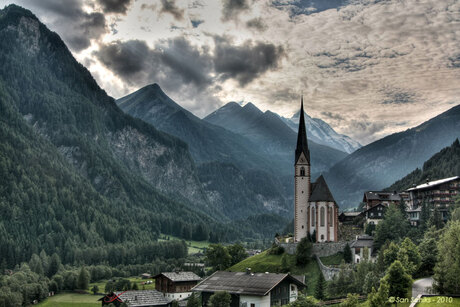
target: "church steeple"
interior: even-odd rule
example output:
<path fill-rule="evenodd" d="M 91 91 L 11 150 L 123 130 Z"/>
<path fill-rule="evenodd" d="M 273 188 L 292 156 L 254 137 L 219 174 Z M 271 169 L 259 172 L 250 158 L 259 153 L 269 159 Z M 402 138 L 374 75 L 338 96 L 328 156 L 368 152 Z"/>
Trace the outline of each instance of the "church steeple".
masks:
<path fill-rule="evenodd" d="M 295 163 L 297 163 L 301 153 L 305 153 L 304 154 L 309 164 L 310 164 L 310 155 L 308 147 L 307 136 L 305 124 L 304 114 L 303 101 L 303 96 L 302 94 L 301 101 L 301 105 L 300 114 L 299 125 L 298 134 L 297 145 L 295 153 Z"/>

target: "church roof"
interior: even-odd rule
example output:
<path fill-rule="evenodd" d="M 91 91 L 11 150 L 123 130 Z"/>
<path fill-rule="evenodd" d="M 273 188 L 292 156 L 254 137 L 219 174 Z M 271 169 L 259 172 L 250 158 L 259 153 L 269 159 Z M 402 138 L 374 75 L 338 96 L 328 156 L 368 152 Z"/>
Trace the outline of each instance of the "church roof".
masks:
<path fill-rule="evenodd" d="M 322 174 L 317 180 L 315 183 L 312 183 L 312 190 L 311 195 L 309 201 L 322 201 L 335 202 L 334 198 L 328 187 L 328 186 Z"/>
<path fill-rule="evenodd" d="M 305 124 L 304 114 L 303 103 L 303 97 L 302 95 L 301 102 L 301 106 L 299 124 L 298 134 L 297 145 L 295 153 L 295 162 L 296 164 L 302 152 L 305 156 L 309 164 L 310 162 L 310 155 L 308 147 L 307 136 Z"/>

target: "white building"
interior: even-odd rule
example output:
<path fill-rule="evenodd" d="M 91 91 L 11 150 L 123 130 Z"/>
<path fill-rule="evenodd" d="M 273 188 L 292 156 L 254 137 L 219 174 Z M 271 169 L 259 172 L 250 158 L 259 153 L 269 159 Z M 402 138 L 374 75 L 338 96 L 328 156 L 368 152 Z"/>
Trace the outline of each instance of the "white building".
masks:
<path fill-rule="evenodd" d="M 207 306 L 210 296 L 219 291 L 224 291 L 230 294 L 232 299 L 231 306 L 258 307 L 262 307 L 279 306 L 287 304 L 296 300 L 300 291 L 305 287 L 304 282 L 298 278 L 288 274 L 262 273 L 252 273 L 249 268 L 247 272 L 232 272 L 218 271 L 213 274 L 201 282 L 191 290 L 201 293 L 202 301 L 203 306 Z"/>
<path fill-rule="evenodd" d="M 321 242 L 338 241 L 338 206 L 331 193 L 322 174 L 315 183 L 311 183 L 310 171 L 311 167 L 304 116 L 303 103 L 302 97 L 301 105 L 297 145 L 295 152 L 295 179 L 294 240 L 297 242 L 309 234 L 315 237 L 316 242 Z"/>

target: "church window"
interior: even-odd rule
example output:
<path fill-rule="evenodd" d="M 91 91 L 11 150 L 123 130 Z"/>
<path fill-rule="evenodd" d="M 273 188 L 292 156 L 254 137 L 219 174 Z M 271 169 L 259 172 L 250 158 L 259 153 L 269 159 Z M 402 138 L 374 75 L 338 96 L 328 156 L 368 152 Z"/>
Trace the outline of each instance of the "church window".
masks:
<path fill-rule="evenodd" d="M 321 207 L 320 212 L 320 226 L 324 226 L 325 222 L 325 211 L 324 207 Z"/>
<path fill-rule="evenodd" d="M 321 235 L 321 240 L 324 240 L 324 235 Z"/>
<path fill-rule="evenodd" d="M 311 212 L 311 222 L 312 226 L 315 226 L 315 209 L 316 208 L 312 207 Z"/>
<path fill-rule="evenodd" d="M 302 195 L 304 192 L 305 191 L 302 191 Z"/>
<path fill-rule="evenodd" d="M 328 217 L 328 222 L 329 226 L 332 226 L 332 208 L 330 208 L 328 212 L 329 212 Z"/>
<path fill-rule="evenodd" d="M 302 229 L 304 229 L 304 225 L 302 225 Z"/>
<path fill-rule="evenodd" d="M 300 172 L 300 176 L 305 176 L 305 168 L 303 167 L 301 167 Z"/>

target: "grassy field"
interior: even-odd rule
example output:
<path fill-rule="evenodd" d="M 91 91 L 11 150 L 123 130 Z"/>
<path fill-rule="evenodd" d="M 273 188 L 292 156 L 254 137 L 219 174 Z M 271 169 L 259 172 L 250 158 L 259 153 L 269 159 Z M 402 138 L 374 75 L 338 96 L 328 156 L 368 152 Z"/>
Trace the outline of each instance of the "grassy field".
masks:
<path fill-rule="evenodd" d="M 137 283 L 139 291 L 140 290 L 151 290 L 155 289 L 155 280 L 153 279 L 143 279 L 139 277 L 127 277 L 129 278 L 124 278 L 131 281 L 131 283 Z M 103 293 L 107 282 L 107 280 L 102 280 L 104 281 L 99 281 L 94 283 L 90 283 L 88 290 L 89 293 L 91 289 L 92 289 L 95 284 L 99 287 L 99 292 Z M 147 281 L 154 281 L 150 284 L 142 285 L 141 283 Z"/>
<path fill-rule="evenodd" d="M 42 302 L 36 306 L 43 307 L 100 307 L 101 303 L 97 301 L 102 297 L 99 295 L 82 294 L 72 293 L 61 293 L 49 298 Z"/>
<path fill-rule="evenodd" d="M 202 241 L 184 240 L 186 243 L 188 247 L 188 252 L 189 254 L 193 254 L 197 253 L 204 252 L 207 247 L 209 246 L 210 242 L 206 241 Z M 159 241 L 166 241 L 169 236 L 169 240 L 183 240 L 181 239 L 173 236 L 167 235 L 160 235 Z"/>
<path fill-rule="evenodd" d="M 340 265 L 343 260 L 344 260 L 342 251 L 338 253 L 330 256 L 324 257 L 320 257 L 321 261 L 324 265 L 329 266 L 333 265 L 336 266 Z"/>
<path fill-rule="evenodd" d="M 231 271 L 245 271 L 249 267 L 254 272 L 268 272 L 275 273 L 280 272 L 282 255 L 270 255 L 265 251 L 260 254 L 248 258 L 228 269 Z M 313 295 L 316 282 L 320 272 L 317 262 L 313 259 L 304 267 L 295 266 L 295 255 L 287 255 L 289 268 L 290 273 L 294 275 L 305 275 L 308 295 Z"/>

